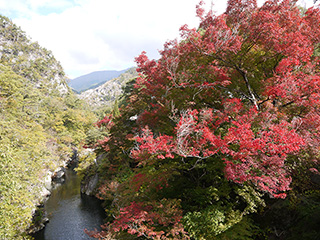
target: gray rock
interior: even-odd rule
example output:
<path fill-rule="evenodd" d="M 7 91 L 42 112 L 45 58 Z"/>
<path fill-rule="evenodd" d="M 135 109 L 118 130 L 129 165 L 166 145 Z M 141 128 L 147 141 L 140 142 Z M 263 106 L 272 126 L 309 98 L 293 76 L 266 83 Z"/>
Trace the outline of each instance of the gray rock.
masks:
<path fill-rule="evenodd" d="M 117 98 L 123 93 L 123 89 L 122 89 L 128 81 L 138 76 L 138 74 L 135 69 L 136 68 L 132 68 L 122 74 L 118 77 L 111 80 L 96 88 L 85 91 L 78 95 L 80 99 L 86 100 L 90 105 L 91 106 L 95 108 L 102 106 L 107 106 L 111 107 L 114 103 Z"/>
<path fill-rule="evenodd" d="M 99 179 L 99 177 L 97 173 L 95 175 L 89 176 L 86 178 L 83 184 L 81 184 L 81 193 L 88 195 L 94 195 L 95 187 L 96 189 Z"/>
<path fill-rule="evenodd" d="M 50 171 L 48 171 L 47 175 L 44 180 L 44 187 L 48 190 L 50 191 L 52 188 L 52 174 L 54 174 Z"/>
<path fill-rule="evenodd" d="M 65 168 L 61 167 L 59 168 L 53 173 L 52 177 L 52 181 L 60 183 L 65 181 Z"/>

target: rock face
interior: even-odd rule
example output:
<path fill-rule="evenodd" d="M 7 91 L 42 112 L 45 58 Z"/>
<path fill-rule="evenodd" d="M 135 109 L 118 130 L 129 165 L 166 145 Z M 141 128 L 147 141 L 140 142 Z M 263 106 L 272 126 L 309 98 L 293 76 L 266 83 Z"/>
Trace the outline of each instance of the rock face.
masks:
<path fill-rule="evenodd" d="M 131 68 L 124 73 L 122 74 L 118 77 L 113 79 L 94 89 L 90 89 L 81 93 L 79 96 L 79 98 L 83 99 L 90 104 L 91 107 L 97 108 L 103 105 L 105 106 L 109 106 L 111 107 L 115 101 L 123 92 L 123 88 L 127 82 L 138 76 L 138 73 L 137 73 L 135 68 Z"/>
<path fill-rule="evenodd" d="M 49 219 L 45 210 L 44 211 L 44 206 L 43 203 L 40 207 L 39 205 L 33 216 L 33 223 L 28 230 L 29 235 L 30 234 L 33 234 L 43 229 L 49 221 Z"/>
<path fill-rule="evenodd" d="M 35 87 L 39 88 L 48 87 L 48 89 L 57 89 L 62 95 L 71 90 L 66 83 L 67 78 L 60 63 L 56 60 L 52 54 L 52 52 L 42 47 L 36 42 L 29 40 L 24 32 L 7 18 L 0 15 L 0 56 L 1 62 L 6 62 L 16 73 L 30 81 Z"/>
<path fill-rule="evenodd" d="M 87 176 L 81 185 L 81 193 L 84 194 L 91 196 L 94 195 L 94 192 L 97 186 L 99 179 L 99 177 L 97 173 L 96 174 L 89 176 Z"/>
<path fill-rule="evenodd" d="M 53 174 L 52 177 L 51 176 L 53 182 L 58 183 L 63 183 L 65 180 L 65 173 L 66 169 L 63 167 L 58 168 Z"/>

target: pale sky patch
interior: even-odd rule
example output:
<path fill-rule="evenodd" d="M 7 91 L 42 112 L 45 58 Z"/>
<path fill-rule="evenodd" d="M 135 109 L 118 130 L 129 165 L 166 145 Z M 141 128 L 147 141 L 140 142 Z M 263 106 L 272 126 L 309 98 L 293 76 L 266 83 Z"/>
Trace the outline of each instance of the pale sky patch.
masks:
<path fill-rule="evenodd" d="M 66 73 L 71 79 L 94 71 L 105 70 L 120 70 L 135 66 L 134 58 L 138 56 L 142 51 L 146 51 L 149 58 L 159 58 L 158 52 L 166 41 L 179 38 L 179 28 L 186 23 L 191 27 L 198 27 L 199 21 L 194 10 L 200 0 L 81 0 L 0 0 L 0 14 L 7 16 L 15 23 L 22 28 L 33 41 L 37 41 L 42 46 L 52 51 L 56 59 L 60 61 Z M 227 0 L 205 0 L 206 8 L 210 8 L 213 2 L 213 10 L 220 15 L 225 9 Z M 313 0 L 304 0 L 309 7 Z"/>

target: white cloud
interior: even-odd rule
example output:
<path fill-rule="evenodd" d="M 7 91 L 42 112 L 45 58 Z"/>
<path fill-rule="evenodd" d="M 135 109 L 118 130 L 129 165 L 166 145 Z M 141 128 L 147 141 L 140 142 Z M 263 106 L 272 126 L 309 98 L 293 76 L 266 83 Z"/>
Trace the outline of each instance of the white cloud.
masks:
<path fill-rule="evenodd" d="M 197 27 L 199 21 L 195 16 L 195 6 L 200 2 L 198 0 L 116 0 L 37 0 L 0 0 L 0 4 L 3 14 L 9 17 L 25 31 L 34 41 L 38 41 L 41 45 L 50 50 L 61 63 L 69 77 L 73 78 L 93 71 L 117 69 L 123 69 L 135 65 L 134 60 L 144 49 L 150 58 L 158 58 L 158 52 L 166 41 L 179 37 L 179 27 L 186 23 L 193 27 Z M 218 14 L 222 13 L 225 8 L 227 0 L 206 0 L 207 8 L 214 4 L 213 10 L 218 10 Z"/>
<path fill-rule="evenodd" d="M 151 58 L 158 58 L 157 52 L 162 48 L 165 41 L 179 37 L 179 26 L 188 23 L 194 27 L 198 24 L 195 15 L 195 7 L 199 0 L 164 0 L 160 1 L 142 0 L 79 0 L 67 5 L 71 1 L 33 0 L 24 1 L 24 7 L 26 14 L 19 14 L 13 19 L 34 41 L 38 41 L 41 45 L 51 50 L 61 63 L 68 75 L 72 78 L 92 71 L 110 69 L 123 69 L 135 65 L 134 58 L 146 49 Z M 45 7 L 54 11 L 49 14 L 42 12 Z M 56 6 L 63 6 L 64 10 L 56 11 Z"/>

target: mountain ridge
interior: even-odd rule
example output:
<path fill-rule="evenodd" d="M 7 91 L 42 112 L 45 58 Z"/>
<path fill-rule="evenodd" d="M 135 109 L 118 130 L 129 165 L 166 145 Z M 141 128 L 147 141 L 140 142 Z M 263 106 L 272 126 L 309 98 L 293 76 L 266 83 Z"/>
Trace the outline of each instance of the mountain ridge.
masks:
<path fill-rule="evenodd" d="M 89 89 L 92 89 L 97 87 L 104 83 L 113 79 L 119 76 L 128 70 L 129 68 L 122 70 L 109 70 L 95 71 L 78 77 L 70 80 L 68 84 L 73 89 L 77 92 L 80 93 Z"/>
<path fill-rule="evenodd" d="M 92 89 L 88 89 L 84 91 L 79 94 L 78 95 L 79 98 L 86 101 L 88 104 L 94 108 L 98 108 L 102 106 L 104 106 L 111 107 L 119 96 L 123 93 L 123 87 L 131 80 L 137 77 L 139 75 L 138 74 L 135 67 L 133 67 L 128 69 L 123 73 L 116 77 L 104 83 L 97 87 Z"/>

